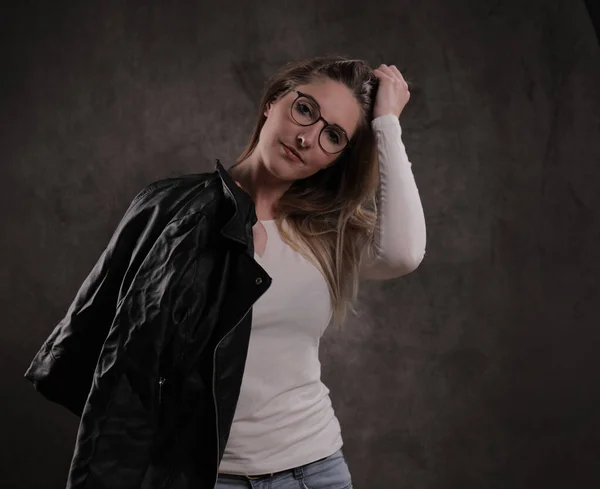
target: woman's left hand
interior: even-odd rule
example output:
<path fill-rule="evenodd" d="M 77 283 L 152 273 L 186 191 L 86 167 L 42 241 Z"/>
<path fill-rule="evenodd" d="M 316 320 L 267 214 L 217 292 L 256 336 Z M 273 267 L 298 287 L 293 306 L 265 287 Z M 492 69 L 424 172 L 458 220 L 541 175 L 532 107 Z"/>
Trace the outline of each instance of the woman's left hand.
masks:
<path fill-rule="evenodd" d="M 397 68 L 393 65 L 389 66 L 383 64 L 373 71 L 379 80 L 379 85 L 375 100 L 373 119 L 383 115 L 393 114 L 399 117 L 410 98 L 410 93 L 406 82 Z"/>

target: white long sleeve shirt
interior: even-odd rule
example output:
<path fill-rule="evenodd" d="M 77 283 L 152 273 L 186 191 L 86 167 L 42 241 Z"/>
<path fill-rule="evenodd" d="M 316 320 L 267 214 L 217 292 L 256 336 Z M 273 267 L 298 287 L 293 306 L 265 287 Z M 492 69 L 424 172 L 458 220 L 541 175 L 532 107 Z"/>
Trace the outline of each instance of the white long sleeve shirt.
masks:
<path fill-rule="evenodd" d="M 251 475 L 276 472 L 307 464 L 333 454 L 343 445 L 340 426 L 333 409 L 328 389 L 321 381 L 321 366 L 318 353 L 320 340 L 330 321 L 333 313 L 327 283 L 319 270 L 309 261 L 282 241 L 274 220 L 262 221 L 268 235 L 266 247 L 262 257 L 255 253 L 254 258 L 273 279 L 271 288 L 254 304 L 252 312 L 252 330 L 239 399 L 229 437 L 219 471 L 225 474 Z M 365 250 L 367 254 L 360 272 L 363 279 L 388 279 L 406 274 L 415 269 L 424 257 L 426 240 L 424 215 L 418 191 L 402 139 L 399 119 L 393 115 L 385 115 L 371 121 L 377 140 L 380 174 L 377 226 L 373 246 Z"/>

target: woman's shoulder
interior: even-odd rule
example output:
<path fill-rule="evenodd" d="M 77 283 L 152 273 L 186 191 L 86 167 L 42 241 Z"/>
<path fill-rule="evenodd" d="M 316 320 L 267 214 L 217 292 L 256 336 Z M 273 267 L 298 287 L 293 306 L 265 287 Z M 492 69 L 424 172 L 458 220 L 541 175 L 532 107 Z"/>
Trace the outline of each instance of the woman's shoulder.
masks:
<path fill-rule="evenodd" d="M 133 201 L 145 199 L 182 197 L 187 192 L 200 190 L 216 180 L 217 176 L 212 172 L 204 172 L 206 173 L 184 174 L 152 181 L 139 191 Z"/>
<path fill-rule="evenodd" d="M 139 191 L 130 205 L 130 212 L 149 211 L 158 215 L 167 216 L 171 219 L 177 219 L 189 214 L 207 211 L 211 208 L 219 206 L 223 194 L 218 175 L 210 172 L 204 173 L 184 174 L 152 181 Z"/>

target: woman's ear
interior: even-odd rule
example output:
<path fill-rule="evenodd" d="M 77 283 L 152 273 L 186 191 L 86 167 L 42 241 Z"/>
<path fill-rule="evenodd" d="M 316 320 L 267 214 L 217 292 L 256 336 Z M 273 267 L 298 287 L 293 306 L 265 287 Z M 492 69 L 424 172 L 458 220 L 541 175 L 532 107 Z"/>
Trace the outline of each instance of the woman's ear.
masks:
<path fill-rule="evenodd" d="M 269 116 L 271 109 L 271 104 L 272 103 L 268 102 L 265 108 L 264 114 L 267 118 Z"/>

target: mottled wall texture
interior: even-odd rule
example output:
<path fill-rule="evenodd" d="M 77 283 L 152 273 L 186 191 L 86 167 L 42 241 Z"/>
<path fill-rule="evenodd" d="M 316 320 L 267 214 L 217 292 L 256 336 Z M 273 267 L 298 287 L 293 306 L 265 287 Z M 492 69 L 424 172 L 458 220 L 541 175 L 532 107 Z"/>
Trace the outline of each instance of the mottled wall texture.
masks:
<path fill-rule="evenodd" d="M 287 60 L 331 53 L 363 58 L 373 65 L 395 64 L 414 85 L 411 99 L 401 117 L 404 139 L 424 205 L 428 232 L 427 256 L 418 270 L 406 277 L 383 282 L 365 282 L 361 290 L 362 318 L 351 317 L 344 333 L 329 329 L 322 343 L 323 375 L 342 425 L 346 454 L 357 489 L 572 489 L 600 487 L 600 223 L 600 49 L 585 3 L 577 0 L 482 0 L 280 1 L 223 0 L 218 2 L 16 2 L 2 10 L 0 193 L 1 404 L 0 487 L 13 489 L 64 488 L 79 419 L 66 410 L 43 399 L 22 376 L 33 356 L 65 311 L 135 193 L 151 181 L 180 174 L 212 171 L 215 157 L 228 166 L 247 142 L 264 79 Z"/>

